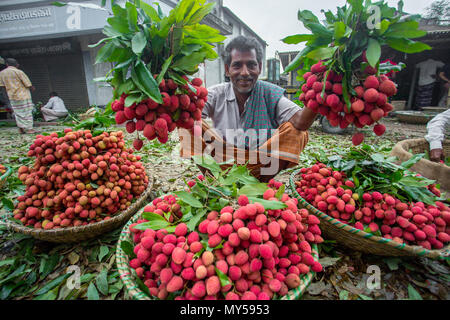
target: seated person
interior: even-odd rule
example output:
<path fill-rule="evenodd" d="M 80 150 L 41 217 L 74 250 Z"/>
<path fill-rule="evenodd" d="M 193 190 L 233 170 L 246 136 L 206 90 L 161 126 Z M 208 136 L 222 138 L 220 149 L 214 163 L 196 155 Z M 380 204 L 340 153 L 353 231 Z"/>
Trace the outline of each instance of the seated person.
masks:
<path fill-rule="evenodd" d="M 445 154 L 444 156 L 443 148 L 442 144 L 445 138 L 445 134 L 447 129 L 450 124 L 450 109 L 437 115 L 433 119 L 428 122 L 427 127 L 427 134 L 424 138 L 430 143 L 430 160 L 437 162 L 444 160 Z"/>
<path fill-rule="evenodd" d="M 225 59 L 225 67 L 226 75 L 231 81 L 214 86 L 208 89 L 208 99 L 203 110 L 202 118 L 211 118 L 214 126 L 212 130 L 204 120 L 201 125 L 201 138 L 198 127 L 194 128 L 194 134 L 180 128 L 181 154 L 183 158 L 204 154 L 206 147 L 211 151 L 211 155 L 220 163 L 227 162 L 222 169 L 232 166 L 233 162 L 239 165 L 247 165 L 251 173 L 261 181 L 267 182 L 282 170 L 297 165 L 300 154 L 308 142 L 308 130 L 318 115 L 308 108 L 301 108 L 295 103 L 284 97 L 285 90 L 278 86 L 258 79 L 262 69 L 263 53 L 261 46 L 255 39 L 239 36 L 231 41 L 226 48 Z"/>
<path fill-rule="evenodd" d="M 63 101 L 58 95 L 55 91 L 50 93 L 50 98 L 47 104 L 42 107 L 41 110 L 43 117 L 46 122 L 58 119 L 67 115 L 68 111 L 65 106 Z"/>

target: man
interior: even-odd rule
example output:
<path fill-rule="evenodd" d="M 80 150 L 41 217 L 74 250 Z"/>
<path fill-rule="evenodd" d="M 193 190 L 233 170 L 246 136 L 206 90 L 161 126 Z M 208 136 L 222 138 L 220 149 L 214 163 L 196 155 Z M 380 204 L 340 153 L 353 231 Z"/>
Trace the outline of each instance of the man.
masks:
<path fill-rule="evenodd" d="M 423 107 L 427 107 L 431 106 L 433 96 L 433 92 L 436 81 L 436 75 L 438 69 L 443 67 L 444 63 L 433 59 L 428 55 L 430 58 L 417 64 L 416 68 L 420 69 L 418 87 L 416 102 L 416 110 L 422 110 Z"/>
<path fill-rule="evenodd" d="M 208 89 L 208 100 L 203 110 L 203 118 L 211 117 L 215 130 L 211 130 L 206 122 L 202 120 L 202 131 L 203 137 L 199 138 L 194 126 L 194 136 L 180 135 L 182 157 L 189 157 L 193 155 L 200 155 L 208 146 L 208 140 L 212 141 L 214 156 L 218 162 L 217 156 L 222 157 L 223 163 L 233 159 L 235 163 L 242 165 L 249 163 L 248 168 L 254 176 L 266 182 L 283 170 L 298 164 L 299 155 L 308 142 L 308 130 L 314 121 L 317 114 L 307 108 L 302 109 L 284 96 L 284 89 L 270 83 L 258 80 L 262 70 L 263 56 L 261 45 L 254 39 L 240 36 L 230 41 L 225 50 L 225 67 L 226 75 L 232 82 L 219 84 Z M 196 148 L 194 143 L 200 139 L 200 148 Z M 225 168 L 231 166 L 231 164 L 221 166 Z"/>
<path fill-rule="evenodd" d="M 8 58 L 6 61 L 7 68 L 0 72 L 0 86 L 5 87 L 10 103 L 15 115 L 16 123 L 21 133 L 37 133 L 33 129 L 33 111 L 34 105 L 31 99 L 30 88 L 33 92 L 35 89 L 28 77 L 24 72 L 18 69 L 20 64 L 13 58 Z"/>
<path fill-rule="evenodd" d="M 440 107 L 447 107 L 448 101 L 448 97 L 450 85 L 450 65 L 448 62 L 439 73 L 439 76 L 441 84 L 441 98 L 438 105 Z"/>
<path fill-rule="evenodd" d="M 450 124 L 450 108 L 448 110 L 437 115 L 432 120 L 428 122 L 427 127 L 427 134 L 424 138 L 430 143 L 430 160 L 437 162 L 444 160 L 444 155 L 443 148 L 442 144 L 445 138 L 445 134 Z"/>
<path fill-rule="evenodd" d="M 42 107 L 41 110 L 43 117 L 46 122 L 58 119 L 58 118 L 66 116 L 68 114 L 68 110 L 67 110 L 63 101 L 58 95 L 55 91 L 50 93 L 50 98 L 47 104 Z"/>

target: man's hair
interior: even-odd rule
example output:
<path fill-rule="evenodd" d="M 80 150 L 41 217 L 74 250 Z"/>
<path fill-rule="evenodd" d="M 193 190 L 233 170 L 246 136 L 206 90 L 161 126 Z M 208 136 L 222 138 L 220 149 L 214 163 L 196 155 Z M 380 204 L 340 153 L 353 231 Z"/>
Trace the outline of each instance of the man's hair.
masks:
<path fill-rule="evenodd" d="M 242 36 L 238 36 L 229 42 L 226 47 L 223 57 L 226 65 L 231 65 L 231 53 L 233 49 L 235 49 L 241 52 L 249 52 L 253 49 L 255 49 L 257 59 L 258 63 L 262 63 L 263 55 L 263 49 L 260 43 L 254 38 Z"/>
<path fill-rule="evenodd" d="M 18 66 L 18 61 L 16 59 L 12 58 L 7 58 L 6 60 L 6 64 L 9 66 L 14 66 L 14 67 Z"/>
<path fill-rule="evenodd" d="M 51 96 L 49 97 L 58 96 L 57 92 L 53 91 L 52 93 L 51 91 L 49 95 Z"/>

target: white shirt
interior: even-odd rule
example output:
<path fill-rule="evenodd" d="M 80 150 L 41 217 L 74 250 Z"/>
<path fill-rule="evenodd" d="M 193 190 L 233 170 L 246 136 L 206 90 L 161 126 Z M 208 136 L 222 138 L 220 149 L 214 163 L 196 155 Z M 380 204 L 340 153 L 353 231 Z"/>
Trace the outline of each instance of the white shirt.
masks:
<path fill-rule="evenodd" d="M 417 64 L 416 67 L 420 69 L 419 80 L 419 86 L 423 86 L 432 84 L 436 81 L 436 77 L 432 77 L 435 76 L 438 68 L 442 68 L 445 64 L 443 62 L 434 60 L 433 59 L 429 59 Z"/>
<path fill-rule="evenodd" d="M 233 144 L 238 148 L 245 148 L 245 137 L 249 137 L 249 149 L 253 150 L 260 146 L 267 140 L 267 136 L 260 132 L 258 137 L 251 129 L 244 133 L 244 123 L 247 101 L 244 108 L 244 113 L 240 115 L 238 103 L 231 82 L 220 84 L 208 88 L 208 100 L 203 110 L 202 115 L 203 118 L 211 118 L 213 122 L 214 128 L 224 139 L 228 143 Z M 301 110 L 299 106 L 285 97 L 282 97 L 278 103 L 276 110 L 275 121 L 278 126 L 290 120 L 295 113 Z M 275 128 L 271 133 L 273 134 L 276 130 Z"/>
<path fill-rule="evenodd" d="M 427 125 L 427 129 L 428 133 L 424 138 L 429 142 L 430 146 L 430 150 L 438 149 L 442 149 L 442 143 L 445 138 L 445 133 L 448 129 L 450 124 L 450 108 L 448 110 L 439 114 L 429 121 Z"/>
<path fill-rule="evenodd" d="M 44 108 L 51 109 L 56 112 L 65 112 L 67 113 L 68 111 L 65 106 L 63 101 L 60 97 L 56 96 L 50 98 L 48 102 L 44 107 Z"/>

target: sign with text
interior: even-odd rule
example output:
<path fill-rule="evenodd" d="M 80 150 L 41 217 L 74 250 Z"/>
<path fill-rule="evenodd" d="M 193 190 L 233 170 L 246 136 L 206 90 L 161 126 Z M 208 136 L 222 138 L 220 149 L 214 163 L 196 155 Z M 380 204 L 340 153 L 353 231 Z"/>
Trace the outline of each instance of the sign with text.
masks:
<path fill-rule="evenodd" d="M 109 15 L 109 11 L 73 5 L 69 5 L 61 7 L 53 6 L 48 6 L 10 10 L 6 11 L 0 11 L 0 40 L 12 39 L 22 37 L 36 36 L 58 34 L 68 34 L 75 31 L 101 30 L 104 26 Z M 92 5 L 99 5 L 100 1 L 92 1 Z"/>

